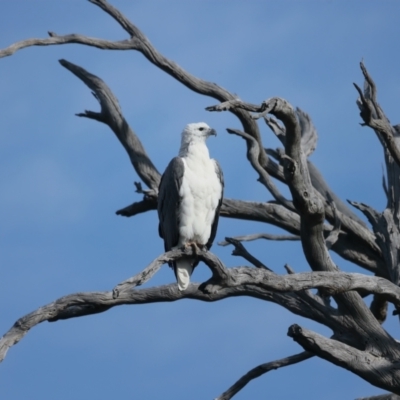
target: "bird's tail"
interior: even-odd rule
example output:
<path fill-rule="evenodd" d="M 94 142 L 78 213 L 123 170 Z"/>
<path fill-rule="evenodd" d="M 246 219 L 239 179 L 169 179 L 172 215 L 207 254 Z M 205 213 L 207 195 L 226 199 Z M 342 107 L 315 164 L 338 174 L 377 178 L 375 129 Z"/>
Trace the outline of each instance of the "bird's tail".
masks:
<path fill-rule="evenodd" d="M 193 263 L 194 265 L 194 260 L 192 259 L 182 259 L 178 261 L 176 261 L 175 268 L 175 273 L 178 285 L 179 290 L 182 291 L 186 290 L 190 283 L 190 277 L 192 273 L 194 268 Z"/>

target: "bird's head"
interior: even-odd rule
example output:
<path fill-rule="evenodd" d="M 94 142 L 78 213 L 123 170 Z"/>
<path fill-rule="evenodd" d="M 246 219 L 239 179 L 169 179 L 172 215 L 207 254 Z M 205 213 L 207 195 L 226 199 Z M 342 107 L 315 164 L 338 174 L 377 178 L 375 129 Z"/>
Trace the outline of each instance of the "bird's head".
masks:
<path fill-rule="evenodd" d="M 208 137 L 212 135 L 216 136 L 217 134 L 215 130 L 211 128 L 204 122 L 194 123 L 188 124 L 185 128 L 182 133 L 182 143 L 187 145 L 192 142 L 196 141 L 200 141 L 204 142 Z"/>

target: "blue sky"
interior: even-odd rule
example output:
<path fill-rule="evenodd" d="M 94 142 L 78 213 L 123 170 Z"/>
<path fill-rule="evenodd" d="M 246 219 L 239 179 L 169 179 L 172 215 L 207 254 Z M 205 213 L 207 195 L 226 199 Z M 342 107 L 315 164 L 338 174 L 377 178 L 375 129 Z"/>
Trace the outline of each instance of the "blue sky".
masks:
<path fill-rule="evenodd" d="M 133 182 L 138 180 L 123 149 L 107 126 L 73 115 L 86 109 L 98 111 L 98 105 L 86 86 L 56 62 L 62 57 L 81 66 L 105 80 L 119 100 L 125 117 L 139 136 L 160 172 L 178 151 L 181 129 L 189 122 L 205 121 L 220 133 L 209 141 L 210 153 L 220 161 L 225 175 L 227 197 L 263 201 L 271 199 L 245 158 L 244 141 L 226 134 L 226 127 L 241 128 L 237 118 L 227 113 L 209 113 L 203 109 L 216 101 L 193 93 L 153 66 L 140 53 L 102 51 L 75 45 L 25 49 L 0 61 L 0 239 L 0 332 L 5 333 L 19 317 L 64 295 L 81 291 L 110 290 L 115 284 L 140 271 L 162 252 L 163 246 L 157 234 L 157 218 L 154 212 L 128 219 L 116 216 L 113 212 L 141 198 L 134 191 Z M 318 147 L 311 158 L 340 198 L 361 201 L 382 210 L 385 205 L 381 184 L 383 158 L 379 143 L 370 129 L 360 127 L 353 82 L 363 83 L 359 65 L 362 58 L 378 86 L 380 102 L 393 124 L 398 123 L 398 98 L 400 90 L 398 39 L 400 35 L 398 2 L 282 1 L 132 1 L 112 0 L 113 4 L 144 32 L 159 51 L 198 77 L 217 83 L 253 104 L 279 95 L 310 114 L 319 133 Z M 229 387 L 237 378 L 258 364 L 300 352 L 301 348 L 285 335 L 293 322 L 330 336 L 328 329 L 289 313 L 273 304 L 242 298 L 207 304 L 187 300 L 169 304 L 120 307 L 99 315 L 39 325 L 11 350 L 0 367 L 0 396 L 11 400 L 31 398 L 62 399 L 129 397 L 155 399 L 212 399 Z M 0 17 L 0 48 L 30 37 L 45 37 L 48 30 L 59 34 L 78 33 L 117 41 L 127 36 L 109 16 L 85 0 L 2 1 Z M 247 386 L 235 399 L 288 398 L 326 399 L 353 398 L 382 393 L 363 380 L 324 361 L 315 359 L 265 375 Z M 298 243 L 259 243 L 248 244 L 250 250 L 278 273 L 284 273 L 283 264 L 288 263 L 297 271 L 309 270 Z M 272 227 L 255 223 L 222 219 L 217 237 L 280 231 Z M 214 245 L 213 249 L 229 267 L 244 263 L 230 255 L 231 249 Z M 148 286 L 175 281 L 172 271 L 165 266 Z M 265 146 L 274 148 L 279 144 L 265 126 L 261 126 Z M 200 264 L 193 277 L 198 282 L 206 279 L 210 273 Z M 384 326 L 397 338 L 398 321 L 391 317 Z M 357 268 L 334 256 L 342 270 L 361 272 Z"/>

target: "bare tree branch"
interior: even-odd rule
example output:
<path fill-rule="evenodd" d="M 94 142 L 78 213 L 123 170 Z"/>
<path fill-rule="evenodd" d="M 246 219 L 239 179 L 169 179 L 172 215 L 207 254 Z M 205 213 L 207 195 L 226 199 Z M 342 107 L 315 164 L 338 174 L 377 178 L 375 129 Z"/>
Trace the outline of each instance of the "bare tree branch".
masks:
<path fill-rule="evenodd" d="M 226 391 L 214 400 L 230 400 L 252 380 L 257 378 L 266 373 L 270 371 L 298 363 L 308 359 L 315 355 L 306 351 L 301 353 L 278 360 L 262 364 L 254 368 L 248 372 L 243 376 L 236 382 Z"/>
<path fill-rule="evenodd" d="M 387 181 L 387 185 L 383 178 L 383 188 L 387 198 L 387 209 L 389 209 L 393 216 L 393 218 L 397 225 L 400 225 L 400 168 L 393 158 L 382 136 L 379 131 L 375 129 L 375 132 L 383 148 L 386 168 Z M 371 100 L 372 93 L 374 93 L 369 83 L 365 79 L 364 86 L 364 95 L 366 99 Z M 400 145 L 400 134 L 399 125 L 391 127 L 393 128 L 393 132 L 395 144 L 398 148 Z M 364 109 L 361 99 L 357 99 L 357 105 L 362 113 Z M 373 118 L 377 118 L 377 113 L 373 110 Z M 380 109 L 381 115 L 386 119 L 387 119 L 382 110 Z M 378 103 L 376 107 L 380 107 Z M 390 124 L 389 120 L 386 121 Z"/>
<path fill-rule="evenodd" d="M 289 329 L 288 334 L 291 337 L 305 349 L 322 358 L 339 366 L 347 369 L 361 377 L 374 385 L 390 391 L 400 395 L 400 365 L 396 359 L 395 363 L 391 360 L 369 352 L 356 349 L 338 341 L 326 338 L 316 333 L 293 324 Z"/>
<path fill-rule="evenodd" d="M 259 176 L 259 180 L 269 191 L 277 201 L 291 211 L 296 212 L 296 211 L 291 201 L 287 200 L 279 191 L 273 182 L 264 168 L 260 165 L 259 161 L 260 147 L 255 139 L 251 136 L 239 130 L 233 129 L 227 129 L 228 133 L 237 135 L 245 139 L 247 143 L 247 157 L 254 169 L 258 172 Z"/>
<path fill-rule="evenodd" d="M 254 285 L 269 290 L 284 292 L 295 292 L 310 289 L 321 288 L 331 295 L 335 295 L 352 291 L 362 290 L 368 293 L 375 293 L 380 295 L 397 306 L 400 306 L 400 287 L 383 278 L 354 273 L 320 271 L 316 272 L 300 273 L 285 275 L 278 275 L 266 269 L 242 267 L 231 268 L 227 269 L 222 262 L 216 262 L 213 255 L 201 253 L 199 256 L 201 260 L 207 263 L 214 273 L 214 280 L 217 280 L 221 287 L 232 287 L 244 285 Z"/>
<path fill-rule="evenodd" d="M 104 0 L 89 0 L 94 4 L 101 8 L 119 23 L 124 30 L 131 36 L 130 41 L 134 42 L 136 47 L 131 49 L 140 51 L 148 60 L 159 68 L 173 77 L 190 89 L 200 94 L 212 97 L 220 101 L 233 100 L 235 96 L 215 83 L 211 83 L 200 79 L 190 74 L 172 61 L 166 58 L 153 47 L 145 35 L 120 12 Z M 261 146 L 261 139 L 259 130 L 257 125 L 250 115 L 242 110 L 234 110 L 233 113 L 238 117 L 242 124 L 245 132 L 254 137 Z M 273 171 L 277 169 L 276 164 L 270 161 L 264 151 L 259 153 L 261 165 Z"/>
<path fill-rule="evenodd" d="M 102 9 L 107 13 L 130 35 L 130 39 L 115 42 L 74 34 L 59 36 L 53 32 L 49 32 L 50 38 L 44 39 L 29 39 L 14 44 L 5 49 L 0 50 L 0 58 L 11 55 L 16 51 L 31 46 L 43 46 L 76 43 L 109 50 L 135 50 L 140 52 L 152 63 L 176 79 L 190 89 L 200 94 L 212 97 L 220 101 L 234 100 L 237 97 L 216 84 L 202 80 L 188 73 L 178 65 L 172 61 L 167 59 L 154 48 L 144 34 L 120 12 L 110 4 L 104 0 L 88 0 Z M 260 148 L 263 148 L 258 126 L 253 119 L 250 114 L 241 109 L 231 110 L 239 119 L 243 125 L 244 131 L 254 137 L 259 144 Z M 279 167 L 276 163 L 269 159 L 265 151 L 259 151 L 260 163 L 273 177 L 281 178 Z"/>
<path fill-rule="evenodd" d="M 316 147 L 318 138 L 317 132 L 315 127 L 309 115 L 297 107 L 295 111 L 298 118 L 301 130 L 301 136 L 302 148 L 306 156 L 307 157 L 313 153 Z M 266 123 L 285 147 L 286 135 L 285 128 L 280 125 L 276 120 L 268 115 L 264 115 L 264 119 Z"/>
<path fill-rule="evenodd" d="M 16 43 L 0 51 L 0 57 L 5 57 L 25 47 L 77 43 L 103 49 L 139 51 L 152 63 L 195 92 L 215 98 L 222 103 L 208 110 L 228 110 L 238 117 L 244 130 L 227 130 L 246 139 L 248 159 L 264 184 L 279 204 L 247 202 L 225 199 L 221 211 L 223 217 L 269 222 L 301 237 L 304 252 L 313 272 L 297 274 L 287 265 L 288 275 L 282 276 L 275 274 L 259 260 L 250 254 L 239 240 L 226 238 L 235 248 L 233 254 L 242 256 L 258 268 L 243 267 L 227 268 L 221 260 L 210 252 L 178 249 L 161 255 L 140 273 L 118 284 L 112 291 L 75 294 L 63 297 L 19 319 L 0 341 L 0 361 L 4 358 L 9 348 L 20 340 L 32 327 L 44 321 L 54 321 L 103 312 L 117 305 L 173 301 L 185 298 L 214 301 L 233 296 L 250 296 L 277 303 L 294 313 L 324 324 L 333 330 L 333 337 L 329 339 L 295 325 L 289 328 L 289 336 L 306 349 L 305 353 L 262 365 L 250 371 L 224 393 L 220 399 L 231 398 L 251 380 L 270 370 L 295 363 L 316 355 L 353 372 L 375 385 L 400 395 L 400 345 L 379 325 L 386 317 L 388 301 L 400 310 L 400 270 L 399 266 L 400 242 L 400 147 L 397 142 L 400 136 L 399 128 L 392 126 L 377 102 L 376 87 L 362 62 L 361 67 L 366 82 L 363 91 L 355 84 L 360 96 L 359 105 L 364 123 L 375 130 L 384 147 L 388 176 L 387 194 L 389 207 L 381 214 L 366 205 L 351 203 L 366 214 L 373 227 L 374 234 L 333 193 L 313 165 L 306 159 L 316 148 L 317 133 L 310 117 L 281 98 L 272 98 L 258 106 L 240 101 L 233 94 L 213 83 L 204 81 L 190 74 L 158 52 L 138 28 L 106 0 L 88 0 L 113 18 L 130 35 L 127 40 L 113 42 L 74 34 L 59 36 L 50 31 L 48 39 L 31 39 Z M 107 124 L 114 132 L 127 152 L 137 173 L 150 190 L 145 191 L 137 183 L 137 191 L 145 196 L 143 200 L 118 211 L 119 215 L 130 216 L 156 208 L 160 174 L 146 153 L 140 141 L 125 120 L 117 100 L 102 80 L 74 64 L 61 60 L 61 64 L 85 83 L 93 92 L 101 107 L 100 112 L 86 111 L 77 115 Z M 193 282 L 185 292 L 179 291 L 176 284 L 141 290 L 136 288 L 150 280 L 165 262 L 188 256 L 195 257 L 206 264 L 212 272 L 212 278 L 200 285 Z M 285 151 L 274 152 L 264 149 L 256 121 L 262 117 L 285 146 Z M 375 273 L 376 277 L 340 272 L 330 256 L 330 248 L 345 258 Z M 270 177 L 278 179 L 288 185 L 293 198 L 293 202 L 282 196 Z M 375 294 L 370 311 L 357 292 Z M 338 305 L 337 309 L 329 304 L 329 296 L 333 296 Z M 318 289 L 323 295 L 314 295 L 309 289 Z M 240 238 L 244 241 L 254 239 L 254 235 Z M 274 115 L 283 125 L 271 118 L 269 114 Z M 276 158 L 279 164 L 269 158 L 269 154 Z M 325 218 L 334 226 L 325 225 Z M 390 277 L 392 282 L 379 276 Z"/>
<path fill-rule="evenodd" d="M 220 215 L 224 217 L 262 222 L 268 223 L 281 228 L 295 235 L 300 235 L 300 219 L 298 215 L 277 204 L 271 203 L 261 203 L 229 199 L 225 198 L 220 211 Z M 380 254 L 370 247 L 365 245 L 364 240 L 355 235 L 342 232 L 339 237 L 338 241 L 332 246 L 332 249 L 344 258 L 374 273 L 380 272 L 384 277 L 386 273 L 386 268 Z M 324 234 L 329 235 L 331 228 L 327 228 Z"/>
<path fill-rule="evenodd" d="M 138 202 L 136 202 L 122 209 L 116 211 L 116 214 L 119 215 L 127 217 L 131 217 L 136 215 L 142 213 L 152 210 L 157 210 L 157 202 L 152 200 L 153 199 L 145 198 L 142 201 Z"/>
<path fill-rule="evenodd" d="M 258 268 L 263 268 L 272 271 L 271 269 L 266 266 L 260 261 L 248 252 L 246 248 L 237 239 L 233 238 L 226 237 L 225 243 L 234 245 L 234 251 L 233 249 L 232 255 L 236 256 L 240 256 L 242 257 Z"/>
<path fill-rule="evenodd" d="M 50 38 L 41 39 L 37 38 L 28 39 L 17 42 L 4 49 L 0 50 L 0 58 L 6 57 L 12 55 L 17 51 L 28 47 L 37 46 L 44 46 L 68 44 L 81 44 L 105 50 L 128 50 L 135 49 L 135 44 L 128 40 L 118 41 L 114 42 L 101 39 L 88 37 L 77 34 L 72 34 L 61 36 L 58 35 L 53 32 L 48 32 Z"/>
<path fill-rule="evenodd" d="M 330 257 L 323 235 L 323 225 L 325 217 L 325 208 L 323 203 L 311 183 L 307 162 L 301 146 L 301 134 L 300 127 L 292 106 L 284 100 L 276 98 L 266 102 L 266 109 L 283 122 L 286 130 L 286 144 L 285 148 L 286 158 L 284 168 L 286 180 L 293 197 L 293 202 L 301 216 L 301 236 L 304 254 L 311 268 L 315 271 L 337 271 L 338 269 Z M 357 293 L 352 291 L 334 296 L 340 311 L 349 316 L 349 331 L 356 335 L 364 336 L 368 331 L 368 340 L 376 340 L 380 345 L 371 345 L 377 350 L 389 358 L 393 357 L 397 352 L 394 339 L 384 330 Z"/>
<path fill-rule="evenodd" d="M 163 254 L 155 260 L 142 272 L 116 286 L 114 291 L 78 293 L 62 297 L 57 300 L 30 313 L 16 321 L 12 328 L 0 339 L 0 362 L 4 359 L 10 347 L 19 342 L 28 332 L 32 328 L 41 322 L 48 321 L 52 322 L 62 319 L 67 319 L 104 312 L 113 307 L 126 304 L 141 304 L 157 302 L 174 301 L 184 298 L 195 299 L 205 301 L 215 301 L 234 296 L 251 296 L 280 304 L 297 314 L 320 321 L 325 319 L 326 309 L 318 305 L 319 311 L 315 310 L 311 304 L 293 294 L 284 294 L 274 293 L 255 286 L 229 287 L 219 288 L 218 292 L 208 293 L 201 289 L 201 285 L 193 283 L 183 292 L 179 290 L 176 283 L 149 289 L 133 290 L 137 286 L 142 284 L 157 272 L 163 262 L 167 262 L 189 254 L 193 255 L 190 248 L 184 251 L 176 250 Z M 217 257 L 208 252 L 201 252 L 200 257 L 212 269 L 213 273 L 225 282 L 229 281 L 230 273 Z"/>
<path fill-rule="evenodd" d="M 248 241 L 252 241 L 256 240 L 261 239 L 276 241 L 298 241 L 300 240 L 300 236 L 296 235 L 278 235 L 263 233 L 259 234 L 253 234 L 249 235 L 232 237 L 231 239 L 233 239 L 240 242 Z M 222 241 L 217 244 L 221 246 L 226 246 L 230 244 L 230 242 L 226 241 Z"/>
<path fill-rule="evenodd" d="M 334 227 L 325 240 L 325 244 L 328 250 L 332 247 L 334 243 L 336 243 L 339 237 L 341 225 L 341 222 L 337 212 L 337 209 L 335 203 L 331 200 L 330 204 L 332 208 L 335 219 L 335 223 Z"/>
<path fill-rule="evenodd" d="M 329 203 L 334 202 L 336 207 L 338 211 L 338 216 L 344 215 L 345 217 L 345 225 L 344 229 L 350 231 L 349 223 L 346 221 L 351 220 L 355 222 L 352 232 L 357 230 L 360 225 L 364 230 L 368 232 L 367 224 L 356 214 L 349 208 L 345 202 L 341 200 L 329 186 L 324 179 L 317 167 L 309 160 L 307 160 L 308 169 L 310 174 L 311 181 L 313 186 L 323 197 Z M 330 207 L 327 203 L 325 209 L 327 219 L 334 225 L 335 217 L 331 212 Z"/>
<path fill-rule="evenodd" d="M 293 126 L 296 126 L 298 131 L 298 139 L 295 144 L 301 149 L 301 128 L 294 110 L 291 105 L 284 100 L 279 98 L 273 98 L 263 102 L 260 106 L 249 103 L 245 103 L 240 100 L 227 101 L 217 105 L 206 107 L 210 111 L 218 111 L 231 110 L 237 108 L 242 108 L 248 111 L 259 112 L 259 114 L 254 116 L 254 118 L 259 118 L 264 116 L 269 112 L 278 117 L 279 113 L 275 115 L 278 109 L 286 106 L 291 108 L 292 112 L 291 120 Z M 343 229 L 347 231 L 360 240 L 363 241 L 368 251 L 378 252 L 379 256 L 381 255 L 381 251 L 375 242 L 375 236 L 366 228 L 364 223 L 359 223 L 357 218 L 353 218 L 350 212 L 346 212 L 346 213 L 338 211 L 338 214 L 342 224 Z M 334 216 L 331 207 L 325 207 L 325 214 L 330 220 L 334 220 Z M 308 164 L 304 154 L 303 164 L 307 171 L 309 163 Z M 321 199 L 316 199 L 320 203 L 322 207 L 325 200 L 321 194 Z M 310 175 L 309 172 L 307 173 L 308 179 L 307 186 L 313 187 L 310 182 Z M 335 200 L 338 197 L 330 193 L 330 197 Z M 287 155 L 281 156 L 287 160 L 289 160 Z M 287 133 L 288 127 L 285 126 L 285 136 Z M 285 139 L 286 144 L 287 139 Z"/>
<path fill-rule="evenodd" d="M 323 240 L 322 229 L 324 218 L 324 205 L 315 193 L 312 187 L 305 157 L 301 150 L 300 129 L 295 115 L 290 105 L 282 99 L 269 99 L 259 109 L 263 112 L 258 117 L 270 112 L 276 116 L 285 124 L 286 136 L 285 174 L 286 180 L 291 190 L 295 205 L 301 216 L 301 233 L 303 248 L 309 263 L 314 270 L 327 270 L 333 271 L 338 270 L 330 258 Z M 367 331 L 378 341 L 383 341 L 389 345 L 380 346 L 379 352 L 385 352 L 390 359 L 396 351 L 393 347 L 393 339 L 385 332 L 379 328 L 379 324 L 356 293 L 350 292 L 335 297 L 341 311 L 351 317 L 348 321 L 350 330 L 354 334 L 364 336 Z M 359 229 L 354 229 L 354 221 L 346 221 L 354 233 L 358 233 Z M 254 107 L 246 105 L 243 107 L 254 112 Z M 375 247 L 374 242 L 370 240 L 371 247 Z M 225 103 L 216 107 L 225 107 Z M 357 308 L 357 313 L 352 312 Z M 372 338 L 368 335 L 368 341 Z"/>
<path fill-rule="evenodd" d="M 212 269 L 213 273 L 213 277 L 211 281 L 214 281 L 203 284 L 203 288 L 210 288 L 210 283 L 211 283 L 212 290 L 206 290 L 210 293 L 214 293 L 218 292 L 221 288 L 221 282 L 228 285 L 232 284 L 231 277 L 227 270 L 223 266 L 222 264 L 217 262 Z M 290 129 L 288 129 L 288 122 L 291 119 L 283 120 L 287 132 L 290 132 Z M 281 119 L 286 117 L 284 113 L 280 115 L 280 119 Z M 274 109 L 276 105 L 269 111 L 277 113 Z M 290 142 L 291 141 L 287 140 L 287 147 L 290 146 Z M 215 286 L 215 280 L 220 281 L 217 286 L 216 284 Z M 301 216 L 304 217 L 304 209 Z M 278 117 L 281 110 L 278 110 Z M 302 197 L 304 193 L 299 197 L 305 199 Z M 292 126 L 296 126 L 295 122 Z M 296 144 L 294 148 L 298 148 Z M 286 163 L 288 159 L 286 155 Z M 303 180 L 305 175 L 302 175 Z M 285 179 L 288 179 L 287 175 Z M 309 188 L 312 188 L 311 184 Z M 323 222 L 321 222 L 322 227 Z M 354 297 L 352 300 L 354 301 Z"/>
<path fill-rule="evenodd" d="M 366 227 L 365 223 L 332 191 L 314 164 L 308 160 L 307 162 L 311 180 L 313 186 L 329 203 L 333 201 L 340 212 L 365 227 Z M 307 157 L 312 152 L 316 145 L 317 135 L 316 130 L 308 115 L 298 108 L 296 108 L 296 113 L 300 124 L 302 139 L 301 137 L 302 147 Z M 269 116 L 265 116 L 264 119 L 269 127 L 285 146 L 286 135 L 285 128 L 280 125 L 275 119 Z M 266 149 L 267 154 L 271 155 L 281 163 L 283 162 L 284 149 L 277 149 L 278 151 L 271 149 Z M 284 183 L 286 179 L 279 179 Z M 331 215 L 326 215 L 329 220 Z"/>
<path fill-rule="evenodd" d="M 360 115 L 364 122 L 362 125 L 367 125 L 379 133 L 384 141 L 391 155 L 399 167 L 400 165 L 400 150 L 395 141 L 393 129 L 389 121 L 383 112 L 377 101 L 377 92 L 375 84 L 368 72 L 363 62 L 361 62 L 360 67 L 366 81 L 371 89 L 369 98 L 366 97 L 358 85 L 354 83 L 354 85 L 360 96 L 362 107 Z"/>
<path fill-rule="evenodd" d="M 399 265 L 400 261 L 399 255 L 400 245 L 400 231 L 398 225 L 394 219 L 393 210 L 387 207 L 381 214 L 366 204 L 354 202 L 350 202 L 353 206 L 361 211 L 365 214 L 372 226 L 376 236 L 376 240 L 382 251 L 386 268 L 392 282 L 398 285 L 400 282 L 400 269 Z"/>
<path fill-rule="evenodd" d="M 183 298 L 188 298 L 206 301 L 214 301 L 233 296 L 250 296 L 277 303 L 287 308 L 292 312 L 325 324 L 333 329 L 343 329 L 342 322 L 344 317 L 328 312 L 326 306 L 320 303 L 315 299 L 294 295 L 293 290 L 301 292 L 310 288 L 323 288 L 333 293 L 361 288 L 367 292 L 374 293 L 379 293 L 395 304 L 400 304 L 400 288 L 381 278 L 369 277 L 359 274 L 351 274 L 337 273 L 332 280 L 332 273 L 325 272 L 279 276 L 264 269 L 257 269 L 242 267 L 227 269 L 219 259 L 211 253 L 202 251 L 196 255 L 209 266 L 213 274 L 213 278 L 201 285 L 192 283 L 186 291 L 182 292 L 174 284 L 148 289 L 134 290 L 135 287 L 145 282 L 155 274 L 162 264 L 183 256 L 193 256 L 192 249 L 176 250 L 163 254 L 155 260 L 144 270 L 135 276 L 117 285 L 113 291 L 81 293 L 65 296 L 19 319 L 14 325 L 0 340 L 0 361 L 4 359 L 9 348 L 20 341 L 30 329 L 44 321 L 53 321 L 104 312 L 113 307 L 124 304 L 139 304 L 179 300 Z M 203 290 L 209 288 L 210 284 L 218 283 L 218 290 Z"/>
<path fill-rule="evenodd" d="M 367 240 L 369 247 L 362 249 L 357 244 L 357 249 L 352 249 L 357 242 L 358 241 L 354 237 L 349 240 L 346 246 L 339 243 L 333 247 L 333 250 L 337 251 L 345 258 L 373 272 L 375 272 L 377 268 L 382 268 L 379 266 L 380 262 L 380 256 L 373 253 L 377 250 L 376 249 L 372 240 L 364 235 L 361 240 Z M 126 149 L 132 160 L 135 157 L 131 156 L 137 154 L 139 159 L 144 155 L 143 163 L 139 164 L 138 173 L 143 172 L 142 180 L 152 186 L 153 192 L 159 178 L 159 174 L 155 167 L 151 165 L 151 162 L 145 152 L 142 152 L 142 146 L 137 146 L 135 140 L 126 140 L 127 138 L 120 134 L 119 138 Z M 146 198 L 141 202 L 136 202 L 130 206 L 129 206 L 117 211 L 117 215 L 130 216 L 156 208 L 154 192 L 152 198 L 148 199 Z M 115 100 L 110 103 L 118 106 L 118 103 L 112 94 L 104 83 L 96 77 L 81 69 L 82 71 L 95 79 L 95 83 L 101 82 L 101 84 L 105 86 L 101 88 L 100 92 L 105 91 L 110 93 L 110 98 L 114 98 Z M 103 122 L 103 118 L 101 114 L 102 113 L 86 112 L 86 116 L 99 120 Z M 118 12 L 114 9 L 113 9 L 118 21 L 121 21 L 122 25 L 127 26 L 129 25 L 120 14 L 118 17 Z M 225 207 L 221 211 L 221 215 L 231 217 L 233 216 L 232 211 L 228 214 L 223 212 Z M 247 215 L 246 219 L 250 219 L 257 220 L 258 216 Z M 277 169 L 268 167 L 267 170 L 274 174 L 276 173 Z M 105 3 L 101 2 L 94 2 L 97 4 L 103 4 L 108 9 L 109 3 Z M 146 174 L 149 173 L 150 178 L 150 182 L 147 182 Z M 138 45 L 134 39 L 134 47 Z M 129 28 L 134 32 L 133 25 Z M 287 222 L 281 221 L 287 227 Z M 241 218 L 237 213 L 236 218 Z M 273 217 L 275 223 L 278 221 Z M 130 135 L 128 139 L 132 138 Z"/>
<path fill-rule="evenodd" d="M 361 96 L 357 101 L 361 116 L 364 120 L 365 124 L 373 128 L 383 147 L 387 174 L 387 185 L 383 175 L 383 188 L 387 198 L 387 208 L 381 213 L 364 204 L 352 202 L 351 204 L 363 212 L 367 217 L 373 228 L 376 238 L 377 243 L 381 249 L 388 277 L 394 284 L 399 284 L 400 280 L 399 254 L 400 246 L 400 233 L 399 229 L 400 217 L 400 195 L 399 132 L 397 126 L 392 127 L 389 120 L 384 113 L 377 101 L 377 90 L 374 82 L 361 61 L 360 66 L 365 79 L 363 93 L 357 85 L 354 85 Z M 375 295 L 370 307 L 377 320 L 381 323 L 386 319 L 388 305 L 385 299 L 378 295 Z M 398 306 L 393 314 L 399 314 Z"/>
<path fill-rule="evenodd" d="M 129 126 L 123 115 L 120 107 L 118 101 L 104 81 L 80 67 L 65 60 L 60 60 L 59 63 L 80 79 L 92 90 L 94 95 L 101 105 L 101 110 L 99 114 L 91 111 L 87 111 L 77 115 L 80 116 L 90 118 L 104 123 L 110 127 L 117 137 L 127 152 L 135 170 L 146 185 L 156 193 L 158 193 L 158 188 L 161 176 L 147 154 L 139 138 Z"/>
<path fill-rule="evenodd" d="M 136 290 L 132 290 L 129 294 L 125 293 L 114 299 L 113 295 L 113 291 L 105 292 L 97 292 L 79 293 L 65 296 L 19 319 L 14 325 L 0 340 L 0 362 L 4 359 L 8 351 L 8 349 L 20 341 L 28 332 L 32 328 L 41 322 L 48 321 L 52 322 L 62 319 L 72 318 L 99 313 L 106 311 L 112 307 L 125 304 L 143 304 L 157 302 L 170 302 L 184 298 L 188 298 L 206 301 L 214 301 L 233 296 L 242 295 L 246 295 L 247 290 L 240 288 L 225 289 L 213 294 L 206 294 L 199 289 L 199 285 L 193 284 L 183 293 L 178 289 L 176 283 L 168 285 L 162 286 L 155 288 Z"/>

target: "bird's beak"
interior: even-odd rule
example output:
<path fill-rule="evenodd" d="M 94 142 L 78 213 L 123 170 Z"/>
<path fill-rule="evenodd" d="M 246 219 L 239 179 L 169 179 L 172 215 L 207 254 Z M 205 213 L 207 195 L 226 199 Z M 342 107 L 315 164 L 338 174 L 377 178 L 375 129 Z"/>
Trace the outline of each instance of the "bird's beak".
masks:
<path fill-rule="evenodd" d="M 215 135 L 213 136 L 217 136 L 217 133 L 215 129 L 210 129 L 208 132 L 208 136 Z"/>

